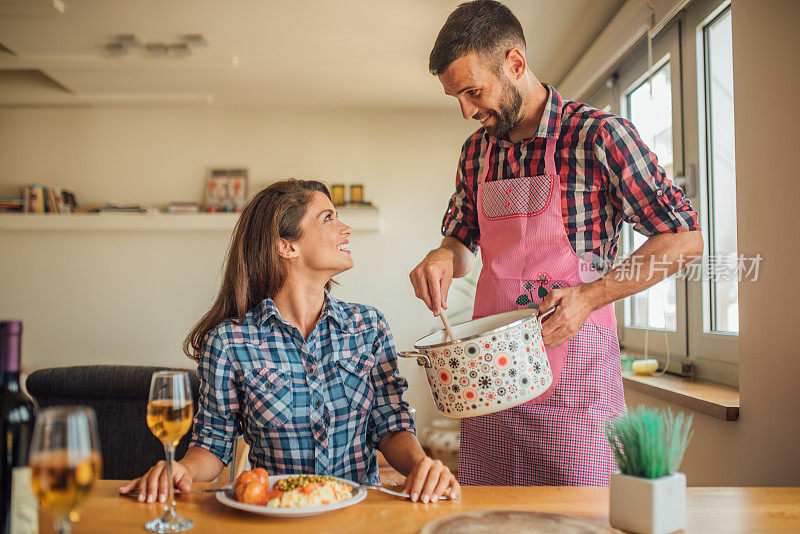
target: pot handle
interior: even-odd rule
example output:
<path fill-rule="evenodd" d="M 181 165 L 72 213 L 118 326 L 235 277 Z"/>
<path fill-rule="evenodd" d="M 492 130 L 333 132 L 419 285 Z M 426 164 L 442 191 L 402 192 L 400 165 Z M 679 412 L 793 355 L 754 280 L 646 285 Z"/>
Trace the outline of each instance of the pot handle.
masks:
<path fill-rule="evenodd" d="M 556 311 L 557 307 L 556 305 L 545 312 L 539 314 L 538 318 L 541 326 L 544 319 L 545 319 L 551 315 Z"/>
<path fill-rule="evenodd" d="M 399 356 L 409 358 L 416 358 L 418 365 L 422 367 L 428 368 L 432 368 L 432 363 L 429 356 L 415 351 L 398 351 Z"/>

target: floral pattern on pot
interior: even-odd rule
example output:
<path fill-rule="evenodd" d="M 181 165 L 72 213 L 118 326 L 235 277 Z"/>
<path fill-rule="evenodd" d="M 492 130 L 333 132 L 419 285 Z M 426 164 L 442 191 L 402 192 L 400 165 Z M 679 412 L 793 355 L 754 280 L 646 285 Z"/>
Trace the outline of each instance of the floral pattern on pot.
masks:
<path fill-rule="evenodd" d="M 512 359 L 506 352 L 502 352 L 497 354 L 496 358 L 494 360 L 495 367 L 499 370 L 506 370 L 512 365 Z"/>
<path fill-rule="evenodd" d="M 464 351 L 467 356 L 472 357 L 478 357 L 481 352 L 479 345 L 475 343 L 468 343 L 465 347 Z M 434 353 L 436 351 L 430 351 Z"/>
<path fill-rule="evenodd" d="M 450 372 L 446 369 L 443 368 L 438 371 L 437 376 L 438 374 L 439 381 L 442 385 L 449 386 L 452 382 L 452 376 Z"/>
<path fill-rule="evenodd" d="M 549 387 L 551 380 L 550 368 L 542 341 L 537 317 L 535 315 L 519 327 L 469 342 L 458 347 L 450 346 L 423 350 L 435 367 L 426 370 L 433 395 L 440 412 L 448 417 L 462 417 L 495 412 L 529 401 L 543 393 Z"/>

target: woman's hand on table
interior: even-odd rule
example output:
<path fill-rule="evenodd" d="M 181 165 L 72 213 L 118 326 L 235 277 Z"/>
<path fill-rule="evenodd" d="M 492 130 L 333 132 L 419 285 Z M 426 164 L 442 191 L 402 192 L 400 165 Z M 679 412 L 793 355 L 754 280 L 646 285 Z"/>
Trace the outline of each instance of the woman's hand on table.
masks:
<path fill-rule="evenodd" d="M 452 499 L 460 499 L 460 486 L 457 480 L 448 467 L 439 461 L 426 456 L 416 464 L 406 479 L 403 491 L 411 496 L 411 501 L 415 502 L 420 501 L 424 503 L 433 502 L 438 502 L 439 496 L 446 495 Z"/>
<path fill-rule="evenodd" d="M 138 501 L 151 503 L 156 502 L 165 502 L 168 496 L 168 484 L 170 483 L 167 479 L 166 461 L 161 460 L 142 476 L 119 488 L 119 492 L 123 494 L 127 493 L 132 490 L 138 490 Z M 176 488 L 183 491 L 187 491 L 191 489 L 193 478 L 188 469 L 180 462 L 173 462 L 173 483 Z"/>

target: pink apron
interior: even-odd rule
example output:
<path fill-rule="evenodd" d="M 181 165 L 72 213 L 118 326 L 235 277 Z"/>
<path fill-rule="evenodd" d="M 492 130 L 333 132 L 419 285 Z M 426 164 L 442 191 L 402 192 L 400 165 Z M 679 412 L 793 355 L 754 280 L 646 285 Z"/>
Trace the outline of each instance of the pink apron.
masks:
<path fill-rule="evenodd" d="M 468 485 L 609 485 L 609 474 L 616 468 L 604 434 L 606 420 L 625 411 L 620 364 L 620 356 L 613 305 L 607 305 L 591 313 L 575 337 L 559 346 L 545 348 L 555 381 L 545 394 L 523 405 L 497 413 L 462 420 L 459 466 L 459 482 Z M 581 285 L 580 271 L 586 272 L 587 266 L 577 255 L 569 242 L 561 212 L 561 186 L 555 163 L 556 137 L 547 138 L 545 154 L 546 175 L 486 182 L 494 138 L 489 141 L 478 185 L 477 205 L 483 266 L 476 290 L 474 318 L 537 305 L 552 288 Z M 520 176 L 519 165 L 509 151 L 509 160 L 515 175 Z"/>

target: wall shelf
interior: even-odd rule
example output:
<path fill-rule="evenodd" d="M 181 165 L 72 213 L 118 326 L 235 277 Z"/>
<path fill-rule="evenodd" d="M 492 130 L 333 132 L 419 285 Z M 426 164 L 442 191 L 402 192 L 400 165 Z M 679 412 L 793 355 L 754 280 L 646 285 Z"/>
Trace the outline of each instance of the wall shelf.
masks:
<path fill-rule="evenodd" d="M 17 231 L 60 232 L 71 231 L 215 231 L 231 232 L 239 214 L 223 213 L 172 214 L 160 213 L 156 214 L 114 213 L 86 214 L 42 214 L 0 213 L 0 232 Z M 339 209 L 339 216 L 344 222 L 352 227 L 354 232 L 380 232 L 380 216 L 378 210 L 354 209 Z"/>

